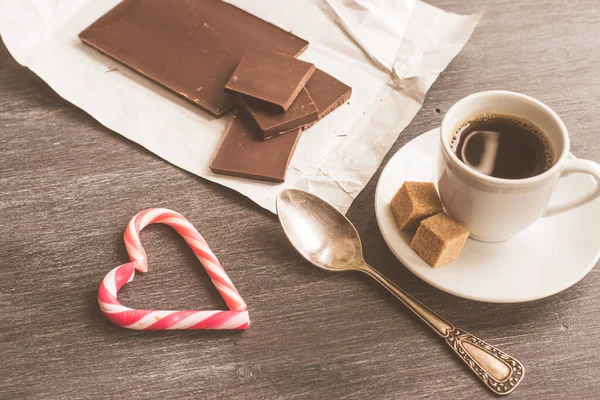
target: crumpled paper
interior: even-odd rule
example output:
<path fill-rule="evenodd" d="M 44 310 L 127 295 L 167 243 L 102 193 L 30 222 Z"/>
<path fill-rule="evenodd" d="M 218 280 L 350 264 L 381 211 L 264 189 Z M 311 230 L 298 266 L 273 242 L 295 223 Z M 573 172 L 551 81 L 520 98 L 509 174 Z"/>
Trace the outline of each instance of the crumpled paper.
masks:
<path fill-rule="evenodd" d="M 275 199 L 281 189 L 291 187 L 307 190 L 328 201 L 344 213 L 367 183 L 398 136 L 420 109 L 426 93 L 437 77 L 464 46 L 480 18 L 480 14 L 463 16 L 447 12 L 417 0 L 263 0 L 259 1 L 229 0 L 233 4 L 310 41 L 310 46 L 299 58 L 310 62 L 352 87 L 353 93 L 349 102 L 303 133 L 289 167 L 285 183 L 277 185 L 212 174 L 208 166 L 232 115 L 216 119 L 81 43 L 77 38 L 78 33 L 119 2 L 119 0 L 5 0 L 0 3 L 0 33 L 7 48 L 19 63 L 29 68 L 45 81 L 62 97 L 84 110 L 108 128 L 128 138 L 175 165 L 197 175 L 236 190 L 270 211 L 275 212 Z"/>
<path fill-rule="evenodd" d="M 385 2 L 368 0 L 325 0 L 334 11 L 347 32 L 355 41 L 369 56 L 375 64 L 389 73 L 393 72 L 394 62 L 416 0 L 390 0 Z"/>

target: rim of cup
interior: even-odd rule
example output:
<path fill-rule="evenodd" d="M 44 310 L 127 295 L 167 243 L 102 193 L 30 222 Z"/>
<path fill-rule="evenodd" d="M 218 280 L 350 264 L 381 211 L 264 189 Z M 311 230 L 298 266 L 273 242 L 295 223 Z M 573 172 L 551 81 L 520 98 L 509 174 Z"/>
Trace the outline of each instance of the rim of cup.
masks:
<path fill-rule="evenodd" d="M 570 143 L 568 133 L 565 125 L 558 115 L 549 107 L 540 101 L 530 96 L 510 91 L 494 90 L 475 93 L 465 97 L 454 104 L 446 113 L 441 123 L 440 136 L 443 151 L 448 158 L 462 171 L 475 179 L 499 186 L 526 186 L 534 184 L 544 180 L 550 175 L 554 174 L 561 169 L 563 164 L 568 156 L 570 147 Z M 478 98 L 488 96 L 507 96 L 519 98 L 543 110 L 552 119 L 559 125 L 563 140 L 563 146 L 562 153 L 557 157 L 555 156 L 555 161 L 552 167 L 542 173 L 532 177 L 520 179 L 510 179 L 493 177 L 479 172 L 460 161 L 450 146 L 450 139 L 456 126 L 449 126 L 449 121 L 453 115 L 464 103 L 472 101 Z M 515 117 L 527 119 L 519 115 L 512 115 Z M 490 114 L 494 114 L 494 110 L 489 110 Z"/>

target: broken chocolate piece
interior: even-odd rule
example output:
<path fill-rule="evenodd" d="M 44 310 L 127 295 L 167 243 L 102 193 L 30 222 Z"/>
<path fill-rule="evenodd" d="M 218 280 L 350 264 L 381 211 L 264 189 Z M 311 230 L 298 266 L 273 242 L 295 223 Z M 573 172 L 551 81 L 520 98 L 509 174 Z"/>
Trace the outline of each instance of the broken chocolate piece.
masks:
<path fill-rule="evenodd" d="M 306 89 L 302 89 L 299 95 L 286 112 L 282 113 L 273 113 L 270 107 L 265 107 L 263 103 L 244 96 L 237 96 L 237 101 L 239 110 L 246 114 L 249 118 L 253 120 L 261 132 L 264 140 L 271 138 L 290 131 L 307 125 L 316 121 L 318 117 L 318 112 L 314 103 Z"/>
<path fill-rule="evenodd" d="M 282 111 L 287 111 L 314 72 L 316 67 L 311 64 L 286 55 L 263 49 L 250 47 L 242 58 L 225 87 L 226 90 L 238 93 L 277 107 Z"/>
<path fill-rule="evenodd" d="M 320 119 L 341 105 L 350 98 L 352 92 L 351 88 L 322 70 L 317 69 L 305 86 L 308 92 L 316 106 L 318 111 L 318 119 Z"/>
<path fill-rule="evenodd" d="M 286 170 L 300 135 L 301 129 L 265 141 L 260 138 L 260 133 L 254 125 L 248 123 L 236 113 L 230 124 L 211 164 L 210 168 L 214 173 L 233 176 L 281 183 L 285 181 Z"/>
<path fill-rule="evenodd" d="M 233 105 L 230 95 L 224 92 L 225 85 L 249 46 L 257 46 L 290 56 L 297 56 L 309 45 L 306 41 L 229 4 L 219 0 L 124 0 L 78 35 L 85 44 L 92 47 L 161 85 L 217 117 L 224 115 Z"/>

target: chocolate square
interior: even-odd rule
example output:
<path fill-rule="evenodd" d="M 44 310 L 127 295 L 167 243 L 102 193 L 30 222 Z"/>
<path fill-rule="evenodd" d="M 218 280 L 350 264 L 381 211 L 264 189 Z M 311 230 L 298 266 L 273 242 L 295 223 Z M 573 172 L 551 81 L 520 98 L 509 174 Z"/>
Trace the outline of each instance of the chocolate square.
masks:
<path fill-rule="evenodd" d="M 288 165 L 294 151 L 302 129 L 264 141 L 258 129 L 236 113 L 233 118 L 211 164 L 210 168 L 214 173 L 239 177 L 280 183 L 284 182 Z"/>
<path fill-rule="evenodd" d="M 225 87 L 229 91 L 250 97 L 278 108 L 282 111 L 287 111 L 307 82 L 315 71 L 314 65 L 289 56 L 260 48 L 250 47 L 242 58 Z"/>

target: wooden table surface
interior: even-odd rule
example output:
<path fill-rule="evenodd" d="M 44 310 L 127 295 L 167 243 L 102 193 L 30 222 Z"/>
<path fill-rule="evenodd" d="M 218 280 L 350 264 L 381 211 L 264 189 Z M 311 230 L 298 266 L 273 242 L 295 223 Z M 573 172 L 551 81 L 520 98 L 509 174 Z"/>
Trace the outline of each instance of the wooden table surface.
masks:
<path fill-rule="evenodd" d="M 17 64 L 2 45 L 0 59 L 0 399 L 101 398 L 371 399 L 428 398 L 471 399 L 493 397 L 435 335 L 378 284 L 355 274 L 328 274 L 304 263 L 285 239 L 274 216 L 235 192 L 183 172 L 104 127 L 82 111 L 62 99 L 33 73 Z M 384 162 L 406 142 L 439 124 L 444 112 L 456 101 L 472 92 L 493 89 L 508 89 L 532 95 L 556 110 L 571 131 L 573 154 L 600 162 L 599 102 L 600 98 L 600 1 L 434 0 L 433 4 L 459 13 L 487 11 L 468 44 L 431 88 L 420 112 L 399 138 Z M 420 281 L 401 265 L 387 248 L 377 228 L 373 205 L 378 172 L 347 213 L 363 237 L 367 261 L 449 320 L 523 361 L 528 374 L 511 398 L 588 399 L 600 397 L 600 269 L 596 269 L 570 289 L 546 299 L 522 304 L 490 304 L 468 301 L 444 293 Z M 253 326 L 246 332 L 136 332 L 115 327 L 103 318 L 96 303 L 97 286 L 107 271 L 128 260 L 121 235 L 126 224 L 136 212 L 151 206 L 164 206 L 181 212 L 197 226 L 217 254 L 250 307 Z M 169 227 L 151 226 L 142 235 L 151 270 L 121 292 L 122 303 L 139 308 L 212 308 L 224 305 L 185 243 Z"/>

